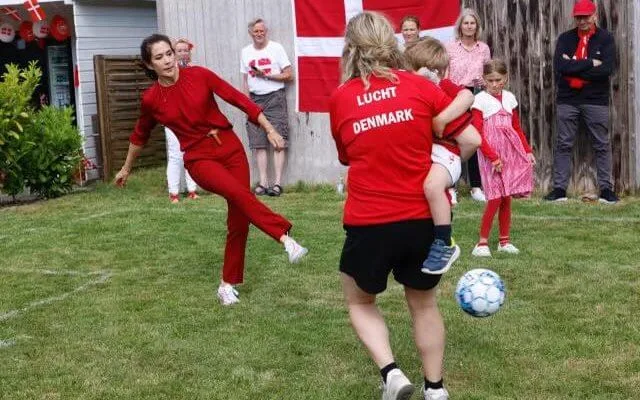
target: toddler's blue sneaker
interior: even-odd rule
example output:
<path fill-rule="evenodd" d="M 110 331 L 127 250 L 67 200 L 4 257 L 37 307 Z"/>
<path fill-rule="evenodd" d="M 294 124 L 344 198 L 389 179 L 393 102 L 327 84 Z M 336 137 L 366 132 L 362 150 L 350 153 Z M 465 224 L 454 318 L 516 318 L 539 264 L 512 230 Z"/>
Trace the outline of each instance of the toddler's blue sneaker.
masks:
<path fill-rule="evenodd" d="M 453 264 L 459 257 L 460 253 L 460 249 L 453 240 L 451 246 L 447 246 L 444 241 L 440 239 L 436 239 L 432 244 L 427 258 L 424 262 L 421 271 L 427 274 L 438 275 L 443 274 L 450 269 Z"/>

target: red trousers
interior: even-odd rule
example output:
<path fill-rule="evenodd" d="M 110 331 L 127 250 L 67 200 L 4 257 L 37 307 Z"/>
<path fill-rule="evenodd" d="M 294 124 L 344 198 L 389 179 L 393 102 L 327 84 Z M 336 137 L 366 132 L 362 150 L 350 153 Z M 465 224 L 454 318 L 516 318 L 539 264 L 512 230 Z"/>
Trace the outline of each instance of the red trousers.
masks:
<path fill-rule="evenodd" d="M 275 213 L 255 197 L 250 190 L 250 173 L 249 166 L 245 152 L 241 142 L 231 129 L 217 133 L 222 143 L 218 144 L 213 138 L 206 138 L 186 150 L 184 157 L 185 166 L 191 176 L 201 188 L 224 197 L 228 204 L 227 227 L 227 234 L 222 279 L 226 282 L 232 284 L 242 283 L 244 270 L 246 244 L 250 223 L 254 225 L 276 240 L 289 231 L 293 225 L 283 217 Z"/>
<path fill-rule="evenodd" d="M 507 196 L 494 199 L 488 201 L 481 221 L 480 232 L 480 240 L 483 245 L 483 240 L 489 238 L 490 233 L 495 215 L 499 211 L 499 240 L 501 244 L 507 243 L 510 239 L 511 213 L 511 196 Z"/>

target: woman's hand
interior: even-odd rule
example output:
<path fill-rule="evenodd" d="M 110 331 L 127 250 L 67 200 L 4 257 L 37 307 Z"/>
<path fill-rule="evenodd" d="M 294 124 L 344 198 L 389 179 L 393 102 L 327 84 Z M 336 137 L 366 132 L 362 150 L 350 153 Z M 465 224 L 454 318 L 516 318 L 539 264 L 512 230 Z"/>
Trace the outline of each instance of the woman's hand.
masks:
<path fill-rule="evenodd" d="M 501 173 L 503 168 L 503 166 L 502 162 L 499 158 L 493 161 L 492 162 L 493 168 L 495 172 Z"/>
<path fill-rule="evenodd" d="M 283 137 L 274 129 L 267 131 L 267 138 L 273 147 L 275 151 L 279 151 L 283 150 L 285 145 L 285 141 Z"/>
<path fill-rule="evenodd" d="M 128 177 L 136 159 L 142 150 L 142 146 L 136 145 L 130 142 L 126 159 L 120 171 L 116 175 L 113 182 L 116 185 L 120 187 L 125 187 Z"/>
<path fill-rule="evenodd" d="M 528 153 L 527 155 L 530 163 L 535 166 L 536 164 L 536 160 L 534 155 L 532 154 L 534 153 Z"/>
<path fill-rule="evenodd" d="M 126 184 L 130 171 L 124 167 L 121 168 L 121 169 L 116 175 L 113 182 L 116 186 L 120 187 L 124 187 Z"/>
<path fill-rule="evenodd" d="M 264 113 L 260 113 L 257 118 L 257 120 L 262 129 L 266 132 L 267 138 L 269 142 L 273 147 L 275 151 L 282 151 L 286 145 L 286 141 L 284 139 L 267 119 Z"/>

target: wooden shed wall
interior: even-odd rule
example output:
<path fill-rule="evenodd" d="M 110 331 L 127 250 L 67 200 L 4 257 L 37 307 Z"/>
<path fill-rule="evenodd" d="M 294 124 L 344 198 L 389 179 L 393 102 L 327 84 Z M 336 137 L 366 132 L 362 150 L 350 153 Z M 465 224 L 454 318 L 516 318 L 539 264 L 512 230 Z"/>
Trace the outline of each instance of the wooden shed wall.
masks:
<path fill-rule="evenodd" d="M 103 169 L 105 161 L 98 157 L 101 132 L 94 132 L 95 127 L 92 121 L 98 112 L 96 97 L 96 90 L 93 59 L 95 55 L 135 55 L 139 53 L 139 46 L 142 39 L 158 30 L 155 6 L 153 2 L 139 0 L 123 2 L 116 2 L 109 0 L 75 0 L 73 10 L 75 29 L 75 51 L 79 73 L 79 81 L 80 85 L 77 91 L 78 104 L 77 109 L 79 126 L 83 133 L 85 140 L 84 147 L 85 155 Z M 97 171 L 88 171 L 91 179 L 97 178 Z"/>
<path fill-rule="evenodd" d="M 551 178 L 553 141 L 555 131 L 554 88 L 552 68 L 552 57 L 557 35 L 572 27 L 571 9 L 575 0 L 462 0 L 462 4 L 477 9 L 486 25 L 486 39 L 495 55 L 508 59 L 512 74 L 511 88 L 520 99 L 524 127 L 532 139 L 540 162 L 537 172 L 538 184 L 546 191 Z M 294 54 L 291 1 L 287 0 L 238 0 L 232 3 L 220 0 L 157 0 L 157 7 L 160 30 L 174 37 L 189 37 L 196 45 L 194 57 L 195 62 L 213 69 L 236 87 L 240 87 L 239 56 L 241 48 L 250 43 L 246 23 L 257 15 L 267 20 L 270 38 L 283 44 L 293 63 Z M 638 57 L 633 57 L 633 47 L 638 41 L 640 26 L 636 21 L 640 13 L 638 0 L 598 0 L 600 25 L 612 31 L 615 36 L 618 49 L 619 65 L 613 78 L 612 93 L 612 142 L 614 154 L 614 174 L 617 190 L 625 190 L 640 187 L 640 138 L 636 131 L 640 123 L 635 107 L 640 90 L 634 79 L 640 72 Z M 292 145 L 285 178 L 286 183 L 302 180 L 310 182 L 335 182 L 341 172 L 329 131 L 328 115 L 316 113 L 294 113 L 295 91 L 292 84 L 288 86 L 287 96 L 290 113 L 291 139 Z M 575 153 L 576 165 L 571 189 L 581 191 L 594 191 L 595 172 L 588 140 L 583 135 L 577 142 Z M 229 117 L 243 141 L 247 142 L 242 113 L 224 104 L 222 109 Z"/>
<path fill-rule="evenodd" d="M 574 0 L 463 0 L 463 6 L 477 10 L 485 29 L 484 39 L 489 45 L 494 57 L 504 58 L 509 64 L 511 77 L 510 88 L 520 101 L 523 126 L 530 136 L 538 158 L 537 177 L 539 185 L 546 189 L 550 184 L 553 160 L 553 145 L 556 131 L 555 120 L 555 90 L 552 60 L 557 38 L 559 34 L 574 27 L 572 12 Z M 609 30 L 614 35 L 617 49 L 617 66 L 612 77 L 611 94 L 611 114 L 610 131 L 613 154 L 613 175 L 617 190 L 624 191 L 639 186 L 638 175 L 638 151 L 636 104 L 638 90 L 634 81 L 634 70 L 638 71 L 638 58 L 634 50 L 634 29 L 637 40 L 639 26 L 634 21 L 633 16 L 639 6 L 637 0 L 597 0 L 599 26 Z M 589 140 L 582 129 L 574 150 L 574 165 L 571 189 L 581 192 L 595 191 L 595 166 Z"/>
<path fill-rule="evenodd" d="M 247 27 L 248 22 L 257 17 L 265 18 L 269 31 L 269 38 L 283 45 L 291 61 L 295 66 L 294 49 L 293 15 L 290 0 L 238 0 L 231 2 L 219 0 L 158 0 L 157 7 L 160 30 L 172 37 L 187 37 L 195 43 L 194 63 L 207 66 L 236 87 L 241 88 L 240 57 L 241 48 L 251 43 Z M 328 114 L 295 112 L 295 88 L 290 83 L 287 88 L 287 101 L 289 109 L 290 137 L 289 156 L 284 176 L 285 183 L 292 183 L 301 180 L 308 182 L 336 182 L 343 168 L 339 165 L 334 144 L 330 134 Z M 219 100 L 222 111 L 227 115 L 244 144 L 248 148 L 245 126 L 246 117 L 243 113 Z"/>
<path fill-rule="evenodd" d="M 631 100 L 633 109 L 634 125 L 630 130 L 631 140 L 630 147 L 631 161 L 631 174 L 635 188 L 640 188 L 640 106 L 637 104 L 640 100 L 640 57 L 637 50 L 640 50 L 640 2 L 637 1 L 633 7 L 632 19 L 630 17 L 630 35 L 633 35 L 633 46 L 627 50 L 630 54 L 634 55 L 634 65 L 633 74 L 629 82 L 634 91 L 634 96 Z"/>

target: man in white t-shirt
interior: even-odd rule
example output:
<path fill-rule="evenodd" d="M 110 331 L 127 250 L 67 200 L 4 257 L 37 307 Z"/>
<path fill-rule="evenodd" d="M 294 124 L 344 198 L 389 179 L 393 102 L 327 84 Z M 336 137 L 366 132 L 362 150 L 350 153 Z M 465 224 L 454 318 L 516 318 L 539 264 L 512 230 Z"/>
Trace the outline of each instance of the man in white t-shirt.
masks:
<path fill-rule="evenodd" d="M 288 117 L 284 83 L 293 79 L 291 63 L 282 45 L 267 38 L 267 28 L 263 19 L 259 18 L 248 23 L 248 32 L 254 42 L 243 48 L 241 54 L 241 71 L 243 78 L 243 91 L 262 108 L 266 117 L 285 140 L 285 148 L 288 147 Z M 269 144 L 264 131 L 259 127 L 247 121 L 247 132 L 249 140 L 249 147 L 254 153 L 259 173 L 259 182 L 254 189 L 255 195 L 262 195 L 279 196 L 282 192 L 281 180 L 286 156 L 286 149 L 279 151 L 274 151 L 274 176 L 273 185 L 269 185 L 267 174 L 267 152 Z"/>

